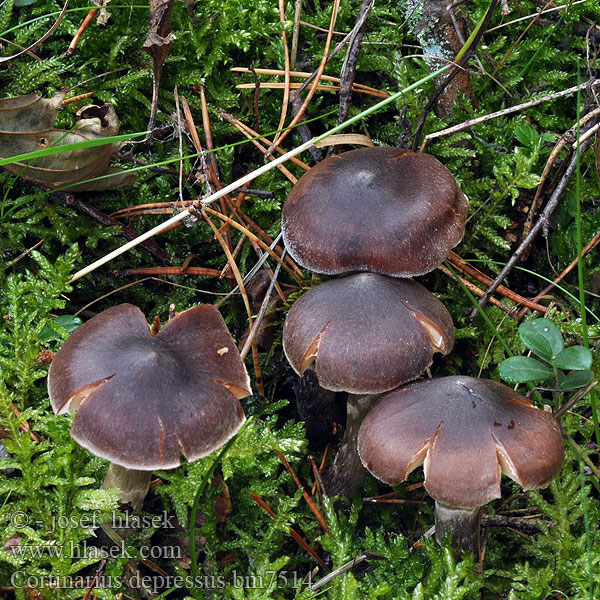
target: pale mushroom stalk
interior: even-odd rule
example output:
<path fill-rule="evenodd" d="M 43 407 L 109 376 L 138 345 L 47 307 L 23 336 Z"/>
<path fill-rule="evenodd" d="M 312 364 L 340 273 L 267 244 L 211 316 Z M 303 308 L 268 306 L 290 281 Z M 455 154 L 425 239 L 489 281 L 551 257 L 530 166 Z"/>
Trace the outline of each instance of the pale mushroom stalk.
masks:
<path fill-rule="evenodd" d="M 450 506 L 436 500 L 435 505 L 435 539 L 440 545 L 448 534 L 451 545 L 459 551 L 472 552 L 475 556 L 479 556 L 480 543 L 480 527 L 482 508 L 478 507 L 464 509 Z"/>
<path fill-rule="evenodd" d="M 111 462 L 102 486 L 103 489 L 115 488 L 120 490 L 119 500 L 121 504 L 127 504 L 131 506 L 133 511 L 137 511 L 141 509 L 144 500 L 148 492 L 152 473 L 151 471 L 136 470 L 123 467 Z"/>
<path fill-rule="evenodd" d="M 325 487 L 328 495 L 332 496 L 341 494 L 349 498 L 354 497 L 360 490 L 364 481 L 366 470 L 362 464 L 357 451 L 357 440 L 360 427 L 364 418 L 382 394 L 355 394 L 349 393 L 347 400 L 347 411 L 346 424 L 343 439 L 340 447 L 331 466 L 323 477 Z"/>

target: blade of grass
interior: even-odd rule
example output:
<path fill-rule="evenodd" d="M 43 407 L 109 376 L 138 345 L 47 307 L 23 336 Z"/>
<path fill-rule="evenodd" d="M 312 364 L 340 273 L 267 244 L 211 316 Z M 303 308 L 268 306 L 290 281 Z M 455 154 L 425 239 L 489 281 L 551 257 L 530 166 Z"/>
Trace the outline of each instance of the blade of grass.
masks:
<path fill-rule="evenodd" d="M 575 191 L 576 195 L 576 223 L 577 255 L 578 259 L 577 264 L 580 310 L 583 342 L 585 347 L 589 349 L 589 340 L 587 326 L 587 322 L 584 281 L 584 268 L 582 234 L 581 200 L 581 160 L 580 145 L 581 133 L 580 129 L 581 111 L 581 95 L 579 87 L 578 87 L 576 107 L 577 107 L 576 148 L 576 187 Z M 592 397 L 590 398 L 596 443 L 600 445 L 600 417 L 597 404 Z M 578 58 L 577 65 L 577 85 L 581 85 L 581 74 L 579 60 Z M 590 586 L 594 583 L 592 579 Z"/>
<path fill-rule="evenodd" d="M 62 11 L 57 10 L 34 18 L 14 26 L 0 33 L 0 37 L 6 37 L 6 35 L 12 32 L 26 27 L 39 21 L 59 15 Z M 144 5 L 111 5 L 111 10 L 120 9 L 132 9 L 136 8 L 148 10 L 148 4 Z M 93 3 L 87 6 L 67 9 L 64 13 L 85 12 L 97 7 Z"/>
<path fill-rule="evenodd" d="M 581 92 L 578 86 L 576 99 L 577 113 L 576 123 L 577 121 L 576 134 L 577 141 L 576 150 L 576 211 L 576 227 L 577 249 L 578 261 L 577 265 L 578 277 L 579 295 L 583 342 L 585 347 L 589 349 L 589 341 L 588 337 L 585 304 L 584 273 L 582 234 L 581 209 L 581 161 L 580 148 Z M 596 413 L 594 411 L 594 421 L 596 429 L 597 441 L 600 444 L 600 435 L 598 432 L 598 422 Z M 577 82 L 579 87 L 581 82 L 579 61 L 578 60 Z"/>
<path fill-rule="evenodd" d="M 191 567 L 193 578 L 196 579 L 198 571 L 198 566 L 195 537 L 196 533 L 196 518 L 199 502 L 214 472 L 223 459 L 226 454 L 241 434 L 248 426 L 253 419 L 250 416 L 234 436 L 223 446 L 211 465 L 209 469 L 203 478 L 197 490 L 191 507 L 189 528 Z"/>
<path fill-rule="evenodd" d="M 318 142 L 373 113 L 387 105 L 399 99 L 406 93 L 415 89 L 446 71 L 451 65 L 445 65 L 402 90 L 387 98 L 318 136 L 311 139 L 285 154 L 277 158 L 208 196 L 202 200 L 202 204 L 206 205 L 220 198 L 237 189 L 246 183 L 253 180 L 292 157 L 306 150 Z M 134 240 L 109 253 L 100 259 L 77 272 L 69 283 L 73 282 L 146 240 L 167 228 L 187 218 L 190 214 L 190 210 L 184 210 L 157 226 L 140 235 Z"/>
<path fill-rule="evenodd" d="M 584 524 L 586 541 L 588 565 L 588 571 L 589 585 L 588 594 L 589 600 L 593 600 L 594 596 L 594 583 L 592 553 L 592 544 L 591 539 L 589 514 L 585 484 L 585 477 L 583 460 L 579 459 L 579 470 L 581 486 L 581 502 L 584 520 Z"/>
<path fill-rule="evenodd" d="M 524 267 L 515 266 L 515 269 L 532 275 L 542 280 L 552 284 L 559 290 L 578 304 L 580 304 L 579 298 L 560 285 L 556 284 L 552 279 Z M 487 264 L 496 264 L 504 267 L 506 263 L 499 261 L 476 259 L 462 259 L 466 262 L 479 262 Z M 600 324 L 600 317 L 593 312 L 589 307 L 585 306 L 585 312 L 590 315 Z"/>
<path fill-rule="evenodd" d="M 454 278 L 460 285 L 467 296 L 475 308 L 476 308 L 486 324 L 488 328 L 492 333 L 498 339 L 508 355 L 512 357 L 513 353 L 504 339 L 501 335 L 496 327 L 488 316 L 485 310 L 479 304 L 471 292 L 462 281 L 449 262 L 445 260 L 444 264 L 451 273 Z"/>
<path fill-rule="evenodd" d="M 128 140 L 146 135 L 149 132 L 137 132 L 135 133 L 92 139 L 60 145 L 56 145 L 60 140 L 56 142 L 51 146 L 47 148 L 2 159 L 0 159 L 0 166 L 2 166 L 19 162 L 28 161 L 47 156 L 68 152 L 75 150 L 97 147 Z M 71 130 L 65 131 L 65 135 L 72 132 L 75 128 L 74 126 Z"/>

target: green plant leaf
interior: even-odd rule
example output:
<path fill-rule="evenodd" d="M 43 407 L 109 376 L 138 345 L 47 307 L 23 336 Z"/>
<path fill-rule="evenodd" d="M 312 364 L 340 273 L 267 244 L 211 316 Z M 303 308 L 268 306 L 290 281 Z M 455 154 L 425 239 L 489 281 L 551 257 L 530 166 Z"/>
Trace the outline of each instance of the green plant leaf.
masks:
<path fill-rule="evenodd" d="M 62 334 L 63 331 L 70 335 L 72 333 L 82 324 L 81 318 L 71 315 L 62 315 L 48 321 L 44 326 L 38 335 L 39 341 L 46 342 L 57 340 L 62 340 L 64 336 Z"/>
<path fill-rule="evenodd" d="M 549 362 L 554 366 L 562 369 L 571 370 L 585 370 L 589 369 L 592 363 L 592 354 L 589 349 L 578 345 L 576 346 L 572 346 L 563 350 L 551 360 Z"/>
<path fill-rule="evenodd" d="M 579 371 L 575 371 L 566 376 L 561 379 L 559 386 L 560 390 L 569 390 L 584 387 L 592 381 L 594 377 L 594 372 L 590 370 L 583 370 Z"/>
<path fill-rule="evenodd" d="M 519 337 L 528 348 L 538 356 L 543 359 L 548 361 L 559 354 L 564 348 L 564 343 L 562 335 L 557 327 L 548 319 L 539 318 L 534 320 L 525 322 L 520 325 L 518 331 Z"/>
<path fill-rule="evenodd" d="M 502 379 L 512 383 L 521 383 L 531 381 L 542 381 L 549 378 L 553 375 L 553 369 L 534 358 L 522 356 L 515 356 L 502 361 L 499 366 L 499 373 Z"/>

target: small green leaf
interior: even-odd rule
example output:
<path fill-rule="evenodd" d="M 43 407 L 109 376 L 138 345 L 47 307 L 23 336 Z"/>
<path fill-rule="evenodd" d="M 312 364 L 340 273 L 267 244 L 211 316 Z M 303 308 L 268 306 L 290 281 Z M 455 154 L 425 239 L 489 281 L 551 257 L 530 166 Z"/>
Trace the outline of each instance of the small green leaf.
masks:
<path fill-rule="evenodd" d="M 554 366 L 562 369 L 571 370 L 585 370 L 589 369 L 592 363 L 592 354 L 589 349 L 578 345 L 576 346 L 572 346 L 563 350 L 551 360 L 549 362 Z"/>
<path fill-rule="evenodd" d="M 540 318 L 522 323 L 519 327 L 518 332 L 520 338 L 527 347 L 546 361 L 559 354 L 564 349 L 564 343 L 562 335 L 557 327 L 548 319 Z"/>
<path fill-rule="evenodd" d="M 62 340 L 64 336 L 63 331 L 70 335 L 72 333 L 82 324 L 82 320 L 78 317 L 70 315 L 62 315 L 48 321 L 44 326 L 38 336 L 39 340 L 43 342 L 47 342 L 55 340 Z"/>
<path fill-rule="evenodd" d="M 560 390 L 568 390 L 580 388 L 585 386 L 593 380 L 594 376 L 594 372 L 590 370 L 584 370 L 582 371 L 575 371 L 571 373 L 562 380 L 559 386 Z"/>
<path fill-rule="evenodd" d="M 524 123 L 516 126 L 514 130 L 514 135 L 517 140 L 522 144 L 527 147 L 533 147 L 538 141 L 540 137 L 537 131 L 532 127 Z"/>
<path fill-rule="evenodd" d="M 537 356 L 545 361 L 550 362 L 553 356 L 552 348 L 549 341 L 542 335 L 533 329 L 529 330 L 523 330 L 519 329 L 519 336 L 528 349 L 532 351 Z"/>
<path fill-rule="evenodd" d="M 550 367 L 531 357 L 519 356 L 511 357 L 501 362 L 499 366 L 499 373 L 502 379 L 512 383 L 521 383 L 531 381 L 542 381 L 547 379 L 553 375 L 553 371 Z"/>

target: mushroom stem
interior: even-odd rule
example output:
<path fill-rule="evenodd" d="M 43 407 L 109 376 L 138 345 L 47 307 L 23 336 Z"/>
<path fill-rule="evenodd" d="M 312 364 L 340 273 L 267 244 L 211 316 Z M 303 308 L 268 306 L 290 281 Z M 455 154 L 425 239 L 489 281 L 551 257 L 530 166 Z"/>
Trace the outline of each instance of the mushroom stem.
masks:
<path fill-rule="evenodd" d="M 476 558 L 479 556 L 479 548 L 480 544 L 479 536 L 481 516 L 481 507 L 470 508 L 466 509 L 448 506 L 437 501 L 435 503 L 435 539 L 440 545 L 447 533 L 453 547 L 460 551 L 470 552 L 474 554 Z"/>
<path fill-rule="evenodd" d="M 152 472 L 148 471 L 129 469 L 113 463 L 111 463 L 102 486 L 103 489 L 116 488 L 120 490 L 119 502 L 122 504 L 129 504 L 135 512 L 140 510 L 142 506 L 149 489 Z"/>
<path fill-rule="evenodd" d="M 364 418 L 382 394 L 374 394 L 360 395 L 349 393 L 347 401 L 347 414 L 346 425 L 342 443 L 336 455 L 332 465 L 325 474 L 324 481 L 326 493 L 330 496 L 341 494 L 349 498 L 354 497 L 361 489 L 366 471 L 361 462 L 357 449 L 357 440 L 360 427 Z"/>

